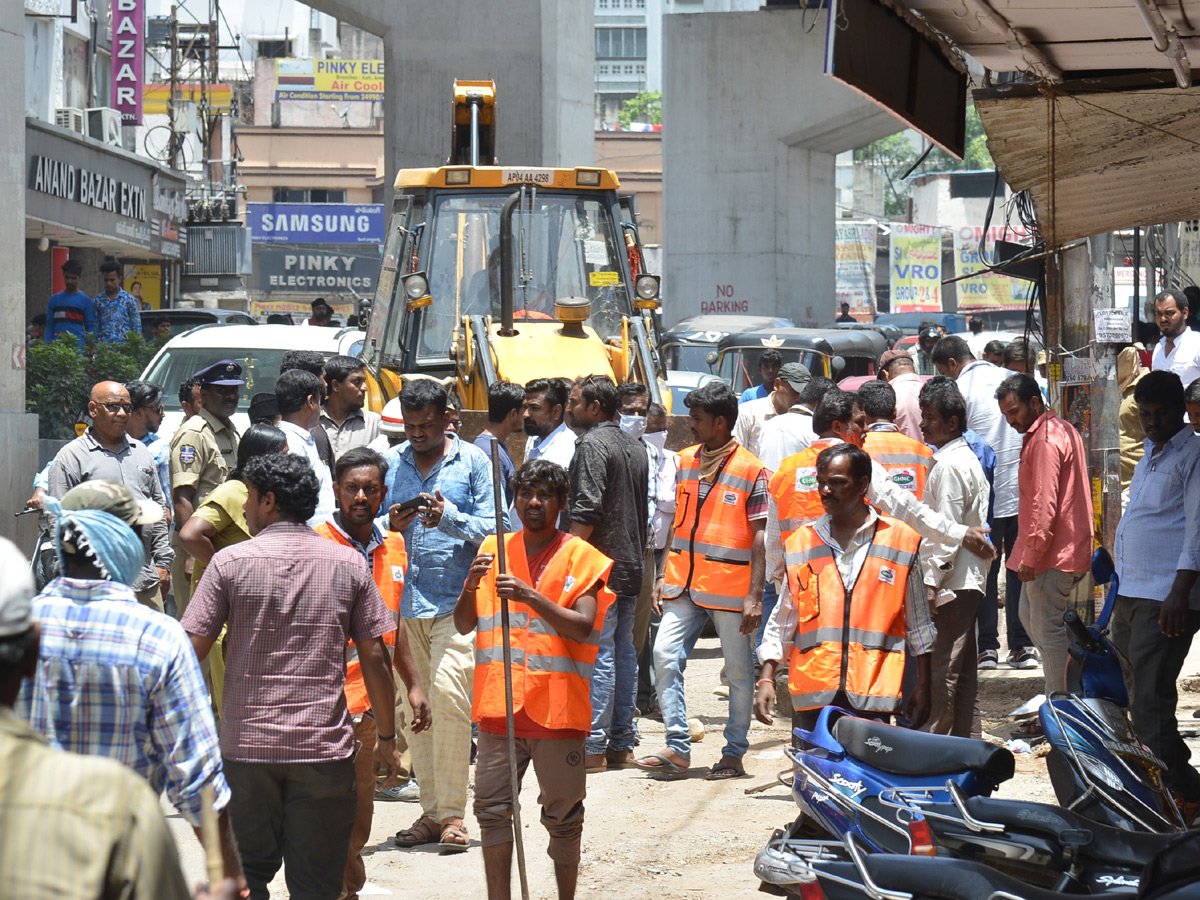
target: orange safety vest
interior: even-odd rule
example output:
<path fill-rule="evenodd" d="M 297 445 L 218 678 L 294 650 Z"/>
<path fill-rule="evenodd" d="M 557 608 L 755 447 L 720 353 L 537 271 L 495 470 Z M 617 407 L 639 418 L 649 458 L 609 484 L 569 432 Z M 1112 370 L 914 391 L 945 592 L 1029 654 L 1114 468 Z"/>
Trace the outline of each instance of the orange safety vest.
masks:
<path fill-rule="evenodd" d="M 844 586 L 832 550 L 809 525 L 796 532 L 785 547 L 788 581 L 798 620 L 790 662 L 789 688 L 794 709 L 816 709 L 831 702 L 839 690 L 846 692 L 854 709 L 875 712 L 894 712 L 899 706 L 905 659 L 905 601 L 909 572 L 917 563 L 919 536 L 907 525 L 891 517 L 879 516 L 869 549 L 855 583 L 848 589 Z"/>
<path fill-rule="evenodd" d="M 605 585 L 598 591 L 596 620 L 589 638 L 581 643 L 561 636 L 544 618 L 526 604 L 509 601 L 509 612 L 514 712 L 522 709 L 535 724 L 551 730 L 591 731 L 590 679 L 599 648 L 599 637 L 606 612 L 617 596 Z M 535 586 L 529 570 L 522 531 L 504 536 L 508 572 L 534 586 L 538 591 L 563 607 L 572 608 L 578 599 L 608 577 L 613 562 L 581 538 L 571 537 L 550 560 Z M 495 569 L 482 578 L 476 593 L 477 625 L 472 717 L 475 722 L 506 716 L 501 605 L 495 586 Z M 496 537 L 485 537 L 479 554 L 496 553 Z"/>
<path fill-rule="evenodd" d="M 372 550 L 372 572 L 375 583 L 387 606 L 398 620 L 407 562 L 407 555 L 402 535 L 398 532 L 384 531 L 384 541 Z M 345 693 L 348 710 L 353 715 L 360 715 L 370 709 L 370 704 L 361 672 L 361 667 L 354 641 L 349 641 L 346 652 L 347 666 Z M 340 530 L 328 521 L 316 527 L 317 534 L 358 551 Z M 394 649 L 397 631 L 393 630 L 384 635 L 385 645 Z"/>
<path fill-rule="evenodd" d="M 700 497 L 700 445 L 680 451 L 677 479 L 677 503 L 673 539 L 669 550 L 664 582 L 664 598 L 676 598 L 687 592 L 694 603 L 703 608 L 741 612 L 751 589 L 751 561 L 754 532 L 747 514 L 748 499 L 764 466 L 753 454 L 738 445 L 723 464 L 703 501 Z"/>
<path fill-rule="evenodd" d="M 870 456 L 887 470 L 892 481 L 896 486 L 912 492 L 917 500 L 922 500 L 928 473 L 933 464 L 933 450 L 924 444 L 890 428 L 874 431 L 868 430 L 864 437 L 864 449 Z"/>
<path fill-rule="evenodd" d="M 839 437 L 819 438 L 802 451 L 784 459 L 770 480 L 769 490 L 775 500 L 780 528 L 781 540 L 784 544 L 802 525 L 821 517 L 825 514 L 817 489 L 816 474 L 816 460 L 821 451 L 844 442 Z"/>

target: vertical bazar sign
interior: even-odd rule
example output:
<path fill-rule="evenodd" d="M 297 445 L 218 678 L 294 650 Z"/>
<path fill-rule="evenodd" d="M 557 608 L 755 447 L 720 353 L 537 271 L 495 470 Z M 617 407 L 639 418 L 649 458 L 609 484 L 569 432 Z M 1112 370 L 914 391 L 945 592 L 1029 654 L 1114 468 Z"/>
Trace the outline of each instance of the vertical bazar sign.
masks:
<path fill-rule="evenodd" d="M 892 312 L 941 312 L 941 231 L 939 227 L 896 223 L 890 225 L 890 295 Z"/>
<path fill-rule="evenodd" d="M 835 316 L 840 312 L 841 303 L 849 303 L 851 315 L 873 317 L 875 313 L 875 294 L 874 285 L 876 246 L 876 227 L 870 224 L 856 223 L 837 224 L 835 231 L 835 291 L 836 299 Z"/>
<path fill-rule="evenodd" d="M 114 0 L 112 10 L 113 33 L 111 58 L 112 64 L 112 107 L 120 112 L 122 124 L 140 124 L 142 120 L 142 94 L 144 59 L 144 0 Z"/>
<path fill-rule="evenodd" d="M 1021 309 L 1029 301 L 1032 283 L 990 271 L 980 255 L 981 244 L 987 258 L 995 259 L 994 243 L 997 239 L 1025 243 L 1028 235 L 1009 228 L 989 228 L 985 235 L 982 228 L 965 226 L 954 230 L 955 275 L 961 280 L 956 282 L 957 305 L 960 310 L 985 309 Z"/>

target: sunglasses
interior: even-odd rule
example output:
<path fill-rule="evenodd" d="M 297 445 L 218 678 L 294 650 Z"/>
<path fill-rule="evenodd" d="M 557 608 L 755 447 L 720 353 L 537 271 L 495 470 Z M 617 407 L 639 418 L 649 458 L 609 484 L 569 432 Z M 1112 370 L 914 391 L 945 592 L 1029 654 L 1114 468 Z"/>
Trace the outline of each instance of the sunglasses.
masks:
<path fill-rule="evenodd" d="M 131 413 L 133 408 L 130 403 L 108 402 L 103 402 L 99 404 L 110 413 L 115 414 L 122 411 L 127 414 Z"/>

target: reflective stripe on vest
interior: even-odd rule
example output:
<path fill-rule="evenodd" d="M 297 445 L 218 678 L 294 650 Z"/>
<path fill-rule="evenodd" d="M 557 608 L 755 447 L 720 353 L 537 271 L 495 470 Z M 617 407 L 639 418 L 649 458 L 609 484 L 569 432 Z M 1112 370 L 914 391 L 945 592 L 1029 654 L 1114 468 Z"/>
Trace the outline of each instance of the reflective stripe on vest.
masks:
<path fill-rule="evenodd" d="M 821 438 L 798 453 L 784 459 L 770 480 L 769 490 L 776 503 L 777 515 L 780 523 L 781 541 L 786 545 L 787 539 L 802 526 L 825 514 L 816 486 L 816 457 L 825 449 L 843 442 L 837 438 Z"/>
<path fill-rule="evenodd" d="M 664 580 L 664 597 L 673 598 L 686 593 L 696 605 L 706 608 L 741 612 L 751 587 L 751 566 L 754 532 L 747 514 L 748 501 L 763 467 L 759 460 L 740 446 L 725 460 L 702 503 L 700 499 L 700 446 L 683 450 L 679 455 L 680 466 L 676 492 L 676 517 Z"/>
<path fill-rule="evenodd" d="M 896 486 L 913 493 L 917 500 L 922 499 L 929 471 L 933 464 L 933 451 L 924 444 L 896 431 L 881 430 L 867 432 L 864 437 L 863 449 L 877 462 L 886 469 L 892 481 Z"/>
<path fill-rule="evenodd" d="M 597 615 L 587 640 L 579 642 L 561 636 L 548 621 L 529 606 L 515 601 L 508 603 L 514 711 L 523 709 L 532 721 L 547 729 L 583 731 L 591 730 L 590 678 L 597 656 L 604 617 L 616 596 L 605 586 L 597 592 Z M 525 581 L 559 605 L 569 608 L 608 576 L 612 562 L 580 537 L 570 537 L 550 560 L 535 585 L 529 570 L 523 531 L 504 536 L 509 573 Z M 505 694 L 501 603 L 495 589 L 495 569 L 482 579 L 476 593 L 477 624 L 472 716 L 475 721 L 505 717 Z M 480 554 L 496 552 L 496 536 L 487 536 L 480 547 Z"/>
<path fill-rule="evenodd" d="M 919 536 L 898 520 L 880 516 L 852 591 L 845 589 L 832 551 L 809 525 L 794 534 L 786 546 L 787 579 L 799 619 L 790 660 L 789 688 L 795 709 L 808 709 L 827 704 L 840 689 L 846 693 L 857 710 L 881 712 L 898 708 L 904 664 L 904 611 L 909 573 L 916 564 Z"/>
<path fill-rule="evenodd" d="M 396 532 L 384 531 L 384 542 L 373 549 L 371 568 L 374 581 L 388 608 L 398 620 L 401 597 L 407 565 L 407 555 L 402 535 Z M 370 705 L 355 644 L 352 640 L 347 646 L 346 653 L 347 671 L 345 689 L 347 708 L 352 715 L 360 715 L 370 709 Z M 320 535 L 359 552 L 331 522 L 324 522 L 315 529 Z M 384 635 L 385 644 L 390 648 L 394 648 L 397 632 L 393 630 Z"/>

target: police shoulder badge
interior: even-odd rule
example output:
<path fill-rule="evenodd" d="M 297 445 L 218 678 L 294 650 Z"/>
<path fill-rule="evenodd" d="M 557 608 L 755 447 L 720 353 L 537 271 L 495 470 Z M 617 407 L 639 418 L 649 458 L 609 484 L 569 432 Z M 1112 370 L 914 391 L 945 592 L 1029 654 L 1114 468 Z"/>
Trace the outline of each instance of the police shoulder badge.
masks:
<path fill-rule="evenodd" d="M 193 445 L 183 444 L 179 450 L 179 459 L 181 464 L 190 464 L 196 460 L 196 449 Z"/>

